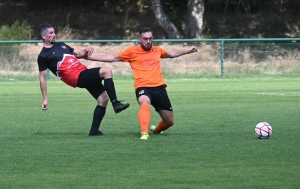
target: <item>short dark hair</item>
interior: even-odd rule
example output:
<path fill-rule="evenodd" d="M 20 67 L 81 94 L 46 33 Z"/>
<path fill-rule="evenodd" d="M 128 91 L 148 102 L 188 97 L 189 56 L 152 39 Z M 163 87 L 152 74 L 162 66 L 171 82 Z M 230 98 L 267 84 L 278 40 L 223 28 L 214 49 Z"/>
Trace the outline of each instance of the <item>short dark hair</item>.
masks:
<path fill-rule="evenodd" d="M 141 30 L 139 32 L 140 37 L 143 33 L 150 32 L 152 33 L 151 29 L 147 27 L 145 27 L 141 28 Z"/>
<path fill-rule="evenodd" d="M 43 24 L 39 26 L 39 33 L 41 37 L 42 35 L 47 29 L 52 28 L 54 27 L 50 24 Z"/>

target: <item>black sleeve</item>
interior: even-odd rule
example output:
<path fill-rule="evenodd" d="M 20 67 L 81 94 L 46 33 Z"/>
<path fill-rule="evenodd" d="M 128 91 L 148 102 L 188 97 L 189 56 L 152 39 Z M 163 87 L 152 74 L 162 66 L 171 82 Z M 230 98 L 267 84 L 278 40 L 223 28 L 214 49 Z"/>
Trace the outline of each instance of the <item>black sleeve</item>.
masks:
<path fill-rule="evenodd" d="M 46 58 L 42 56 L 38 56 L 38 60 L 36 61 L 38 61 L 38 65 L 39 71 L 43 71 L 47 69 L 46 60 Z"/>
<path fill-rule="evenodd" d="M 71 52 L 73 55 L 74 48 L 71 47 L 65 44 L 66 46 Z"/>

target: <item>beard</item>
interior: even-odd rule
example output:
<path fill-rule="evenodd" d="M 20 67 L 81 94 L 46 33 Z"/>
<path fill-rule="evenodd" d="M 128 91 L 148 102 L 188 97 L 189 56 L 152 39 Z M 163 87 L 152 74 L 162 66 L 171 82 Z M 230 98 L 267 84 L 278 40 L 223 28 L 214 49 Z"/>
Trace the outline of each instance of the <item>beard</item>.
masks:
<path fill-rule="evenodd" d="M 142 43 L 141 47 L 146 51 L 147 51 L 151 50 L 152 46 L 152 43 L 151 43 L 144 45 Z"/>
<path fill-rule="evenodd" d="M 55 39 L 53 39 L 50 43 L 50 44 L 54 44 L 55 43 Z"/>

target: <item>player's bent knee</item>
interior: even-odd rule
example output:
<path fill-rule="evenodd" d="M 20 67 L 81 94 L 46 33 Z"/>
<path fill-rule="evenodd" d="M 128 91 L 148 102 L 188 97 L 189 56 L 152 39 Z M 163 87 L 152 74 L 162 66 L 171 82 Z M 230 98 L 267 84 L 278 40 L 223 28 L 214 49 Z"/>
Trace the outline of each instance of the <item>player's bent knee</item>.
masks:
<path fill-rule="evenodd" d="M 105 103 L 108 103 L 109 99 L 108 96 L 105 96 L 103 99 L 104 104 Z"/>
<path fill-rule="evenodd" d="M 109 99 L 106 93 L 105 92 L 103 93 L 98 97 L 97 101 L 99 106 L 104 106 L 105 108 L 108 103 Z"/>
<path fill-rule="evenodd" d="M 164 121 L 166 122 L 164 123 L 170 127 L 174 125 L 174 120 L 167 120 L 168 121 Z"/>
<path fill-rule="evenodd" d="M 99 72 L 100 76 L 106 78 L 111 78 L 112 76 L 112 70 L 109 68 L 105 67 L 101 67 L 100 71 Z"/>

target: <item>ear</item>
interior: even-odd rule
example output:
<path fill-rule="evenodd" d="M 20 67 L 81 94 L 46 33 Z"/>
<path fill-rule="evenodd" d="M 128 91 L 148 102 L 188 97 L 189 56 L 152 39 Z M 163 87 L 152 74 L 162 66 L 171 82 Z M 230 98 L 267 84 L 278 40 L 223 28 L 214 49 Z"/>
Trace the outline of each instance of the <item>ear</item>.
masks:
<path fill-rule="evenodd" d="M 43 33 L 41 36 L 43 40 L 45 39 L 45 35 Z"/>

